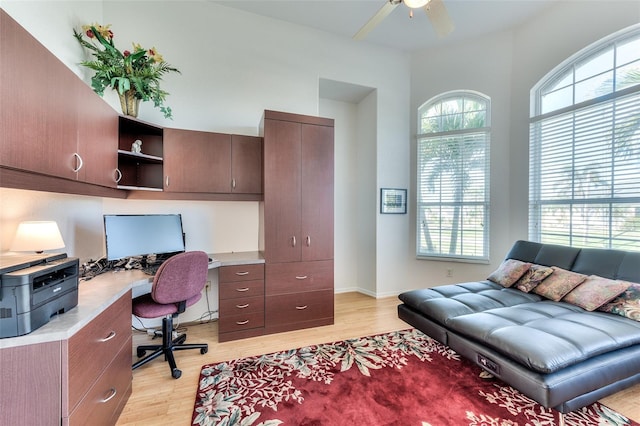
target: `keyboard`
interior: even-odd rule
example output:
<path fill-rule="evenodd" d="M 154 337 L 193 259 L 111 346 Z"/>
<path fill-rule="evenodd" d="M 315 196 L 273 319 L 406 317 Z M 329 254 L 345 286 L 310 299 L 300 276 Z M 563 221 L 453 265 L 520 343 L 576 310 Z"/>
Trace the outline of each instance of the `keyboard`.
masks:
<path fill-rule="evenodd" d="M 148 275 L 154 276 L 161 265 L 161 263 L 157 263 L 159 264 L 148 265 L 142 268 L 143 272 Z"/>

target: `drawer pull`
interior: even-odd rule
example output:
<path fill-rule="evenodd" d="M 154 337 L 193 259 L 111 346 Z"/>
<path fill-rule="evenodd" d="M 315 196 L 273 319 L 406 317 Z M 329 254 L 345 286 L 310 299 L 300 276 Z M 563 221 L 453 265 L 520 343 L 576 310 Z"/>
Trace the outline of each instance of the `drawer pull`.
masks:
<path fill-rule="evenodd" d="M 247 304 L 240 305 L 236 305 L 236 308 L 241 309 L 243 309 L 249 307 L 249 306 L 248 302 Z"/>
<path fill-rule="evenodd" d="M 247 287 L 243 288 L 236 288 L 236 291 L 241 292 L 245 292 L 251 290 Z"/>
<path fill-rule="evenodd" d="M 238 276 L 245 276 L 249 274 L 249 272 L 247 271 L 243 272 L 236 272 L 235 274 Z"/>
<path fill-rule="evenodd" d="M 305 306 L 296 306 L 296 309 L 299 310 L 304 310 L 308 308 L 308 305 L 303 305 Z"/>
<path fill-rule="evenodd" d="M 296 247 L 296 237 L 294 236 L 292 236 L 292 247 Z"/>
<path fill-rule="evenodd" d="M 100 339 L 100 342 L 106 342 L 112 339 L 116 336 L 117 333 L 115 331 L 111 331 L 107 337 Z"/>
<path fill-rule="evenodd" d="M 99 402 L 103 403 L 106 403 L 115 397 L 117 393 L 117 391 L 115 388 L 111 388 L 110 391 L 110 395 L 104 399 Z"/>
<path fill-rule="evenodd" d="M 295 278 L 298 280 L 304 280 L 308 278 L 308 276 L 304 275 L 306 276 L 296 276 Z"/>
<path fill-rule="evenodd" d="M 236 324 L 239 325 L 245 325 L 249 323 L 249 320 L 244 320 L 246 321 L 236 321 Z"/>

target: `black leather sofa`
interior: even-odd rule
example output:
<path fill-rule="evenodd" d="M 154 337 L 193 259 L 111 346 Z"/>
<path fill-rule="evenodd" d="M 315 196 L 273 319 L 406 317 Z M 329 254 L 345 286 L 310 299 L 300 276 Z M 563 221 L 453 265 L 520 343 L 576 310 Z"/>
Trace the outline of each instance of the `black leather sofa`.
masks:
<path fill-rule="evenodd" d="M 640 382 L 640 321 L 611 313 L 585 310 L 580 307 L 561 301 L 552 301 L 532 292 L 528 293 L 487 280 L 408 291 L 398 295 L 402 303 L 398 307 L 399 318 L 481 366 L 492 374 L 542 405 L 566 413 L 588 405 L 604 397 Z M 640 253 L 600 249 L 583 249 L 518 240 L 505 257 L 539 265 L 554 266 L 583 274 L 640 283 Z"/>

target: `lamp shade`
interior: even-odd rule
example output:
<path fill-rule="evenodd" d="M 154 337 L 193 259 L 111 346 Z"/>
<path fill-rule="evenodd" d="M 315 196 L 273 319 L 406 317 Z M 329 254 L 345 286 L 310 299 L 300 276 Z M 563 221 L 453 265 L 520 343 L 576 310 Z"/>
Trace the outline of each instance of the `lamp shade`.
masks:
<path fill-rule="evenodd" d="M 404 0 L 405 5 L 410 8 L 419 8 L 424 6 L 428 4 L 430 0 Z"/>
<path fill-rule="evenodd" d="M 45 250 L 64 249 L 65 245 L 58 227 L 56 221 L 26 221 L 19 224 L 11 249 L 13 251 L 31 251 L 40 253 Z"/>

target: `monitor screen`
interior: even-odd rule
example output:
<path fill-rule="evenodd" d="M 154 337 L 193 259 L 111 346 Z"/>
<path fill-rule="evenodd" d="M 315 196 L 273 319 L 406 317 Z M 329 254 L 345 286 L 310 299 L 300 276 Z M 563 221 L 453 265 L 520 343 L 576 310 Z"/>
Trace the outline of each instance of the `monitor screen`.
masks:
<path fill-rule="evenodd" d="M 181 214 L 146 214 L 144 215 L 104 215 L 104 223 L 107 259 L 108 261 L 121 259 L 129 257 L 138 256 L 170 254 L 185 251 Z"/>

